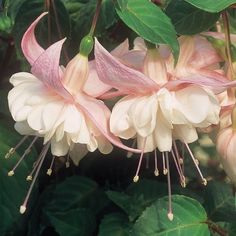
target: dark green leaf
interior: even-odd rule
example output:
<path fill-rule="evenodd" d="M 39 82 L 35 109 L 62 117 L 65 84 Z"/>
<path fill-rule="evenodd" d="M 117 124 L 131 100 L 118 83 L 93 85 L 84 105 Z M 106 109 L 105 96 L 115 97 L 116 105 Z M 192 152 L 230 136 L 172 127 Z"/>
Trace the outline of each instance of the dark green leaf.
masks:
<path fill-rule="evenodd" d="M 131 236 L 159 236 L 163 235 L 168 236 L 174 236 L 178 235 L 185 236 L 198 236 L 202 235 L 206 236 L 210 235 L 208 227 L 206 223 L 204 223 L 207 219 L 206 213 L 204 209 L 197 201 L 187 197 L 178 195 L 174 195 L 172 198 L 172 202 L 174 217 L 173 221 L 170 221 L 167 216 L 168 200 L 167 196 L 158 200 L 149 207 L 148 206 L 145 210 L 135 223 L 132 232 Z"/>
<path fill-rule="evenodd" d="M 204 205 L 208 213 L 210 219 L 214 221 L 226 221 L 234 223 L 235 221 L 236 215 L 236 211 L 235 198 L 233 195 L 230 185 L 224 184 L 226 183 L 215 182 L 211 181 L 213 182 L 209 182 L 206 188 Z"/>
<path fill-rule="evenodd" d="M 186 0 L 184 1 L 188 2 L 193 5 L 203 10 L 211 12 L 219 12 L 223 10 L 229 6 L 235 3 L 236 3 L 236 0 Z"/>
<path fill-rule="evenodd" d="M 126 215 L 118 213 L 110 213 L 112 214 L 105 215 L 101 222 L 100 226 L 99 227 L 99 236 L 110 236 L 108 235 L 117 236 L 127 236 L 131 235 L 129 233 L 131 226 L 128 219 Z"/>
<path fill-rule="evenodd" d="M 195 7 L 188 3 L 183 0 L 172 0 L 170 4 L 168 6 L 166 10 L 166 13 L 170 18 L 178 34 L 183 34 L 187 35 L 196 34 L 209 29 L 218 19 L 220 15 L 219 13 L 211 13 L 207 12 Z"/>
<path fill-rule="evenodd" d="M 124 193 L 117 192 L 113 191 L 106 191 L 108 198 L 114 202 L 117 205 L 125 212 L 128 214 L 130 220 L 132 221 L 138 217 L 142 212 L 145 207 L 146 207 L 145 203 L 146 203 L 142 195 L 130 196 Z"/>
<path fill-rule="evenodd" d="M 160 197 L 164 197 L 167 193 L 167 184 L 155 181 L 142 179 L 137 183 L 132 184 L 127 188 L 126 193 L 111 191 L 106 192 L 108 197 L 125 212 L 127 213 L 131 221 L 135 220 L 141 214 L 145 208 L 149 206 Z M 172 188 L 172 192 L 176 194 L 185 194 L 189 196 L 198 198 L 195 194 L 188 190 L 179 186 L 173 185 Z"/>
<path fill-rule="evenodd" d="M 124 22 L 128 26 L 143 38 L 148 41 L 155 44 L 168 44 L 171 48 L 174 54 L 176 59 L 177 59 L 179 51 L 179 47 L 178 42 L 176 38 L 176 33 L 174 28 L 169 18 L 162 12 L 163 11 L 149 0 L 117 0 L 117 7 L 116 9 L 119 16 Z"/>
<path fill-rule="evenodd" d="M 50 199 L 44 209 L 48 211 L 54 212 L 59 211 L 61 212 L 73 209 L 79 207 L 87 207 L 93 210 L 95 214 L 103 208 L 108 202 L 108 200 L 105 195 L 102 191 L 98 189 L 98 185 L 90 179 L 83 177 L 78 176 L 75 176 L 68 178 L 60 184 L 57 184 L 53 190 L 51 188 L 49 189 L 50 195 Z"/>
<path fill-rule="evenodd" d="M 61 236 L 88 236 L 93 235 L 93 233 L 96 227 L 96 220 L 94 216 L 90 210 L 86 209 L 78 208 L 80 209 L 76 209 L 64 212 L 54 212 L 48 213 L 48 217 L 51 223 L 51 224 L 60 235 Z"/>

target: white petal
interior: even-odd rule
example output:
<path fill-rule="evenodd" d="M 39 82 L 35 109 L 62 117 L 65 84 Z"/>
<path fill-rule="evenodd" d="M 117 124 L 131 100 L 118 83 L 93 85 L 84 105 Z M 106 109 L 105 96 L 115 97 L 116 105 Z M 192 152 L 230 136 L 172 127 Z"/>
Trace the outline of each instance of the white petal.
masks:
<path fill-rule="evenodd" d="M 22 109 L 20 109 L 16 112 L 15 116 L 15 120 L 19 122 L 22 121 L 26 120 L 28 116 L 32 109 L 32 107 L 30 106 L 26 106 L 22 107 Z"/>
<path fill-rule="evenodd" d="M 69 149 L 69 145 L 68 145 L 66 140 L 65 138 L 58 142 L 53 138 L 51 140 L 51 153 L 56 156 L 64 156 L 68 153 Z"/>
<path fill-rule="evenodd" d="M 25 121 L 23 122 L 16 122 L 14 126 L 15 130 L 22 135 L 35 135 L 35 131 L 29 127 L 28 123 Z"/>
<path fill-rule="evenodd" d="M 12 85 L 13 83 L 13 86 L 17 86 L 22 83 L 31 82 L 35 82 L 39 81 L 35 76 L 29 73 L 25 72 L 18 72 L 20 73 L 16 73 L 11 76 L 10 80 L 9 80 Z"/>
<path fill-rule="evenodd" d="M 174 111 L 172 119 L 174 124 L 182 124 L 186 123 L 186 121 L 192 124 L 197 124 L 203 122 L 206 118 L 208 114 L 209 109 L 211 105 L 210 102 L 208 95 L 203 89 L 195 86 L 190 86 L 175 92 L 175 102 L 173 106 L 174 107 Z"/>
<path fill-rule="evenodd" d="M 157 120 L 156 127 L 154 131 L 155 140 L 157 147 L 158 148 L 160 152 L 169 151 L 171 151 L 172 145 L 172 131 L 169 126 L 168 122 L 164 119 L 163 115 L 159 112 L 158 112 L 157 116 Z"/>
<path fill-rule="evenodd" d="M 82 144 L 75 144 L 70 152 L 70 156 L 75 165 L 77 165 L 78 166 L 80 161 L 88 152 L 86 145 Z"/>
<path fill-rule="evenodd" d="M 174 138 L 183 141 L 181 142 L 191 143 L 197 140 L 198 139 L 198 135 L 195 128 L 189 125 L 175 125 L 174 127 L 173 134 Z"/>
<path fill-rule="evenodd" d="M 110 128 L 112 133 L 122 138 L 127 139 L 132 138 L 136 133 L 130 122 L 130 119 L 128 113 L 129 110 L 131 105 L 133 104 L 136 98 L 134 98 L 127 96 L 117 102 L 113 108 L 110 119 Z"/>
<path fill-rule="evenodd" d="M 156 123 L 156 115 L 158 107 L 158 103 L 157 99 L 155 95 L 151 96 L 149 96 L 137 98 L 135 102 L 132 104 L 128 113 L 135 129 L 140 136 L 144 137 L 149 136 L 153 131 L 155 127 Z"/>
<path fill-rule="evenodd" d="M 151 152 L 156 148 L 156 144 L 155 139 L 152 134 L 146 137 L 145 138 L 139 135 L 137 135 L 137 146 L 139 149 L 143 149 L 143 146 L 146 138 L 146 143 L 144 149 L 145 154 L 147 152 Z"/>
<path fill-rule="evenodd" d="M 55 124 L 62 114 L 63 109 L 64 105 L 64 103 L 59 101 L 60 102 L 53 101 L 55 102 L 48 103 L 50 104 L 45 104 L 43 110 L 42 117 L 45 131 L 47 131 L 53 128 L 54 128 Z"/>
<path fill-rule="evenodd" d="M 96 137 L 98 144 L 98 148 L 101 153 L 105 154 L 109 154 L 111 151 L 112 153 L 113 147 L 109 141 L 102 135 L 97 137 Z"/>
<path fill-rule="evenodd" d="M 44 127 L 43 118 L 42 120 L 42 115 L 44 107 L 45 106 L 41 105 L 39 106 L 35 106 L 37 107 L 33 108 L 27 119 L 29 126 L 33 129 L 38 131 L 43 129 Z"/>
<path fill-rule="evenodd" d="M 83 114 L 73 105 L 69 105 L 66 110 L 65 117 L 64 128 L 65 132 L 72 133 L 80 132 L 79 131 L 81 126 L 82 118 Z"/>

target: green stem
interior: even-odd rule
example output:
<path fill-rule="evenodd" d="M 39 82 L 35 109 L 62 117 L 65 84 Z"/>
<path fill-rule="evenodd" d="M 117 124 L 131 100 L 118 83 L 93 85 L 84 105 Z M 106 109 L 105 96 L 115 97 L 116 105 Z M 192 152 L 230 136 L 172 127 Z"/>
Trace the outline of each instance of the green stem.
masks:
<path fill-rule="evenodd" d="M 97 3 L 95 13 L 93 19 L 92 24 L 89 34 L 91 36 L 95 35 L 94 34 L 94 33 L 96 26 L 98 18 L 101 8 L 102 0 L 97 0 Z"/>
<path fill-rule="evenodd" d="M 232 61 L 231 48 L 230 50 L 231 44 L 230 34 L 229 21 L 228 16 L 226 11 L 223 11 L 222 16 L 224 27 L 225 36 L 226 40 L 226 48 L 227 56 L 229 64 L 229 66 L 231 73 L 233 79 L 235 76 L 234 70 L 232 65 Z"/>
<path fill-rule="evenodd" d="M 227 236 L 228 234 L 228 232 L 218 225 L 211 221 L 207 221 L 206 223 L 208 224 L 209 229 L 210 229 L 214 232 L 221 236 Z"/>

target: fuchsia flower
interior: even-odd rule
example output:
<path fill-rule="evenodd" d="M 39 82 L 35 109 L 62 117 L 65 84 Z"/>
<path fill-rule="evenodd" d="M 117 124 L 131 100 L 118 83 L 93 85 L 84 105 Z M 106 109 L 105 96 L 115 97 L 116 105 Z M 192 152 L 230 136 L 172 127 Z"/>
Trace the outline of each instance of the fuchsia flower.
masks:
<path fill-rule="evenodd" d="M 218 70 L 218 63 L 222 60 L 208 41 L 204 38 L 199 36 L 189 37 L 180 36 L 179 40 L 180 46 L 180 53 L 178 63 L 174 67 L 174 59 L 167 47 L 161 46 L 158 48 L 146 49 L 139 39 L 135 48 L 140 50 L 146 54 L 143 58 L 143 66 L 139 68 L 135 69 L 128 66 L 121 61 L 114 57 L 101 46 L 97 40 L 95 42 L 95 56 L 98 75 L 101 81 L 114 88 L 121 94 L 127 95 L 116 103 L 112 111 L 110 122 L 111 131 L 116 135 L 124 139 L 135 138 L 137 139 L 138 148 L 142 149 L 138 167 L 134 179 L 135 183 L 139 178 L 139 172 L 144 152 L 150 152 L 155 151 L 155 175 L 159 174 L 156 158 L 157 158 L 156 149 L 162 152 L 163 166 L 163 173 L 168 175 L 168 185 L 170 181 L 169 166 L 169 152 L 173 159 L 180 177 L 181 184 L 185 187 L 185 177 L 183 171 L 183 157 L 178 153 L 176 140 L 180 140 L 186 147 L 197 169 L 204 184 L 207 183 L 198 166 L 198 162 L 194 157 L 187 143 L 193 143 L 198 137 L 196 129 L 208 127 L 209 125 L 219 123 L 219 118 L 220 106 L 217 99 L 211 89 L 218 93 L 228 87 L 236 84 L 233 82 L 229 82 Z M 170 205 L 168 215 L 169 219 L 174 219 Z"/>
<path fill-rule="evenodd" d="M 102 101 L 95 99 L 109 89 L 111 88 L 99 81 L 95 70 L 95 66 L 94 62 L 89 63 L 87 55 L 79 54 L 74 57 L 68 64 L 64 70 L 59 64 L 61 48 L 65 40 L 65 38 L 53 44 L 45 50 L 39 45 L 35 37 L 34 31 L 39 20 L 47 13 L 43 13 L 33 22 L 25 33 L 22 40 L 22 50 L 26 58 L 31 65 L 31 73 L 22 72 L 14 74 L 10 79 L 10 81 L 14 87 L 9 93 L 8 98 L 10 111 L 13 117 L 16 122 L 15 127 L 18 132 L 24 135 L 32 135 L 36 136 L 22 158 L 24 158 L 31 147 L 38 137 L 43 137 L 45 146 L 36 164 L 37 171 L 35 175 L 34 181 L 50 146 L 53 156 L 61 156 L 70 155 L 75 164 L 78 164 L 80 159 L 86 154 L 87 150 L 92 152 L 98 149 L 105 154 L 112 152 L 112 144 L 132 152 L 140 152 L 139 150 L 126 147 L 115 135 L 110 132 L 109 125 L 110 111 Z M 127 41 L 113 52 L 115 55 L 120 56 L 125 53 L 127 46 Z M 27 198 L 21 208 L 22 214 L 26 209 Z M 14 174 L 14 170 L 19 163 L 9 172 L 10 176 Z M 12 148 L 10 154 L 16 149 Z M 28 179 L 33 179 L 29 174 Z"/>

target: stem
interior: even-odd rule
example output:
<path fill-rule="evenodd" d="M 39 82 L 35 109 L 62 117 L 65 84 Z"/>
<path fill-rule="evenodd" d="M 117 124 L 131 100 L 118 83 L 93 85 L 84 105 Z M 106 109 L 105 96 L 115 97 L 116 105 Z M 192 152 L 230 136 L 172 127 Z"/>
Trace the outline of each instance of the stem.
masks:
<path fill-rule="evenodd" d="M 218 225 L 211 221 L 206 221 L 206 224 L 207 222 L 209 228 L 214 232 L 221 236 L 227 236 L 228 234 L 228 232 L 224 229 Z"/>
<path fill-rule="evenodd" d="M 95 13 L 93 18 L 92 25 L 90 30 L 89 35 L 93 36 L 97 22 L 101 7 L 102 1 L 103 0 L 97 0 L 97 3 Z"/>
<path fill-rule="evenodd" d="M 236 77 L 235 76 L 234 70 L 232 65 L 232 61 L 231 48 L 230 50 L 231 44 L 230 34 L 229 21 L 228 16 L 226 11 L 223 11 L 222 14 L 222 16 L 224 28 L 226 43 L 226 48 L 227 56 L 229 64 L 229 66 L 231 73 L 232 78 Z"/>

